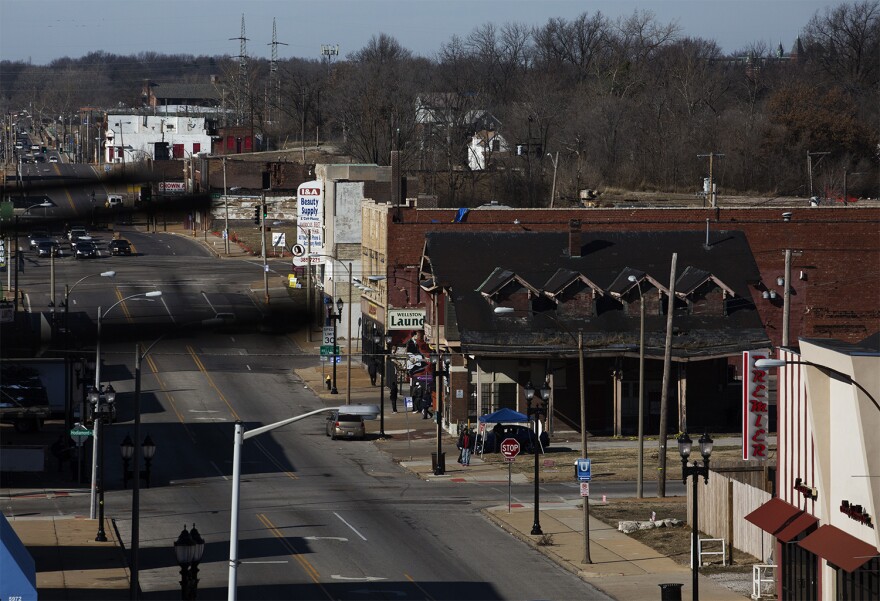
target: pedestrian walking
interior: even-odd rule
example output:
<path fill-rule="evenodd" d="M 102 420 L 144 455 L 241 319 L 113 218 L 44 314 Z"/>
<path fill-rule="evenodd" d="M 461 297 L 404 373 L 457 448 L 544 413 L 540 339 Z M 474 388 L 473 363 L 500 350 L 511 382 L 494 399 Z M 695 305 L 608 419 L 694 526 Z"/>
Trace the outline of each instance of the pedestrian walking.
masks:
<path fill-rule="evenodd" d="M 389 396 L 391 404 L 392 409 L 392 413 L 397 413 L 397 408 L 398 388 L 397 384 L 396 379 L 393 379 L 390 384 L 389 389 L 390 389 Z"/>
<path fill-rule="evenodd" d="M 377 369 L 376 361 L 373 358 L 368 361 L 368 371 L 372 387 L 376 385 Z"/>
<path fill-rule="evenodd" d="M 475 438 L 473 432 L 472 433 L 468 427 L 462 433 L 459 439 L 459 447 L 461 450 L 461 464 L 465 466 L 469 465 L 471 454 L 475 445 Z"/>

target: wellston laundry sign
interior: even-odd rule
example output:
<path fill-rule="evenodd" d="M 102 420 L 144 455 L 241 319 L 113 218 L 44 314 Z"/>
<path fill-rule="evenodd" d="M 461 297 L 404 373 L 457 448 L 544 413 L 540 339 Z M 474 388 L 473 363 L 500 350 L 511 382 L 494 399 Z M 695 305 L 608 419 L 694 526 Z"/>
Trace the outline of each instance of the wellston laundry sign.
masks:
<path fill-rule="evenodd" d="M 423 329 L 425 318 L 425 310 L 411 309 L 388 309 L 387 330 L 402 330 Z"/>

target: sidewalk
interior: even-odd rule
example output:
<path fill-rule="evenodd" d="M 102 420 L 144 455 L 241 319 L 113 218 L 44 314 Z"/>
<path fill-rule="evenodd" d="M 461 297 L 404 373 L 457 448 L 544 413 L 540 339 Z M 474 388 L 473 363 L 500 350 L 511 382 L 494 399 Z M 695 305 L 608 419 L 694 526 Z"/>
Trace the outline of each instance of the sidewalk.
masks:
<path fill-rule="evenodd" d="M 652 549 L 594 518 L 590 518 L 590 546 L 591 564 L 584 564 L 583 510 L 580 497 L 565 503 L 540 503 L 541 524 L 544 534 L 552 536 L 552 545 L 538 545 L 540 536 L 532 536 L 534 505 L 530 503 L 513 504 L 508 512 L 507 502 L 484 510 L 484 516 L 504 530 L 533 547 L 553 561 L 618 600 L 659 599 L 661 595 L 660 583 L 682 583 L 682 599 L 691 598 L 691 569 L 659 555 Z M 502 464 L 485 462 L 475 455 L 467 467 L 457 463 L 456 437 L 445 433 L 442 440 L 446 471 L 442 476 L 434 476 L 431 454 L 436 452 L 437 430 L 434 420 L 423 420 L 419 414 L 403 411 L 402 397 L 398 399 L 398 413 L 391 413 L 386 391 L 384 425 L 387 438 L 376 438 L 375 444 L 390 455 L 394 461 L 423 480 L 451 485 L 467 482 L 506 484 L 509 476 Z M 329 394 L 324 385 L 324 378 L 329 369 L 324 370 L 319 366 L 296 370 L 296 374 L 320 397 L 329 402 L 345 404 L 347 386 L 345 357 L 337 369 L 337 395 Z M 371 385 L 366 370 L 358 360 L 352 360 L 352 403 L 379 403 L 380 388 Z M 699 583 L 701 597 L 719 601 L 748 599 L 701 575 Z M 304 351 L 317 354 L 318 342 L 306 342 L 307 335 L 303 332 L 294 336 L 294 342 Z M 379 432 L 380 421 L 369 422 L 368 432 Z M 514 474 L 513 481 L 521 483 L 529 480 L 522 474 Z"/>

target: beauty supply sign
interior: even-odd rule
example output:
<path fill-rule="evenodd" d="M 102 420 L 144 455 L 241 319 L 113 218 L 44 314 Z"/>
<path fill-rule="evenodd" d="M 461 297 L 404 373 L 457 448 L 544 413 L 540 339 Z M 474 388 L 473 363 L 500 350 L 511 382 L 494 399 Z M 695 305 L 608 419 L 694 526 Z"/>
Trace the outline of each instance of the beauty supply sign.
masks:
<path fill-rule="evenodd" d="M 766 349 L 756 351 L 744 351 L 743 356 L 743 460 L 751 460 L 764 461 L 768 458 L 769 407 L 770 403 L 769 390 L 769 375 L 766 369 L 755 368 L 756 360 L 769 358 L 770 353 Z"/>
<path fill-rule="evenodd" d="M 323 254 L 323 213 L 322 209 L 323 191 L 323 182 L 318 180 L 301 183 L 297 190 L 297 243 L 313 254 Z M 310 263 L 324 263 L 324 257 L 302 257 L 294 257 L 294 264 L 303 265 Z"/>

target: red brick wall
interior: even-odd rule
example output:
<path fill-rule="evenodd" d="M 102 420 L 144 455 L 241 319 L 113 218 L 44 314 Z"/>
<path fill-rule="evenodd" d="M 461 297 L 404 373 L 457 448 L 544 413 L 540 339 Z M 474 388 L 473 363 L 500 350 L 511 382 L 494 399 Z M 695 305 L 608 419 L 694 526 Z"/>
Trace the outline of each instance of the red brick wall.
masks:
<path fill-rule="evenodd" d="M 515 209 L 470 211 L 464 223 L 451 223 L 458 210 L 401 208 L 399 222 L 388 223 L 388 267 L 418 264 L 423 249 L 425 233 L 433 231 L 568 231 L 570 218 L 581 218 L 583 231 L 660 231 L 705 230 L 708 218 L 710 233 L 722 230 L 740 230 L 745 232 L 764 284 L 779 291 L 776 301 L 764 300 L 758 288 L 751 292 L 770 338 L 776 346 L 782 342 L 782 288 L 776 285 L 776 278 L 784 274 L 784 249 L 795 250 L 792 262 L 791 341 L 796 344 L 798 337 L 832 337 L 854 343 L 880 329 L 880 208 L 845 207 L 676 209 Z M 782 222 L 783 211 L 792 213 L 791 222 Z M 402 296 L 393 298 L 392 303 L 403 302 Z M 803 270 L 806 279 L 799 279 Z"/>

